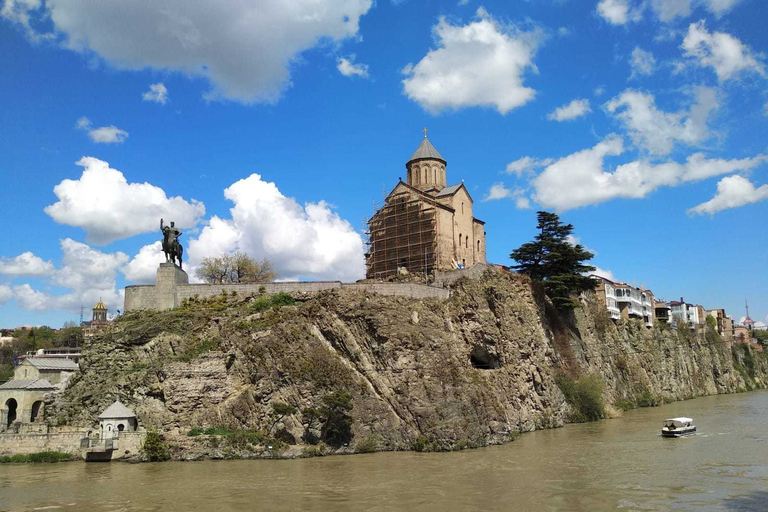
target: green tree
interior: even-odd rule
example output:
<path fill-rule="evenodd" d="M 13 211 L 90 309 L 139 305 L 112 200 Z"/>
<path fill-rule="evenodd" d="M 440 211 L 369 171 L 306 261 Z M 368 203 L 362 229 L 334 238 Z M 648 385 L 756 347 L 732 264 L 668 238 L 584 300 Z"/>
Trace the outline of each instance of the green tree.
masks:
<path fill-rule="evenodd" d="M 572 244 L 570 240 L 573 230 L 573 224 L 563 224 L 556 214 L 539 210 L 537 214 L 537 228 L 540 232 L 535 236 L 533 241 L 522 245 L 509 255 L 518 264 L 512 267 L 519 272 L 528 275 L 535 281 L 543 283 L 546 292 L 555 306 L 561 309 L 573 308 L 575 304 L 570 295 L 595 288 L 595 280 L 585 275 L 595 270 L 595 267 L 584 264 L 594 256 L 580 244 Z"/>
<path fill-rule="evenodd" d="M 319 413 L 323 421 L 321 432 L 323 441 L 332 446 L 339 447 L 348 442 L 352 439 L 351 427 L 353 422 L 352 416 L 348 413 L 353 409 L 352 396 L 347 392 L 340 389 L 335 392 L 325 395 L 322 400 L 323 405 L 319 409 Z"/>
<path fill-rule="evenodd" d="M 55 345 L 59 347 L 80 347 L 83 341 L 83 336 L 82 329 L 78 326 L 66 325 L 55 334 Z"/>

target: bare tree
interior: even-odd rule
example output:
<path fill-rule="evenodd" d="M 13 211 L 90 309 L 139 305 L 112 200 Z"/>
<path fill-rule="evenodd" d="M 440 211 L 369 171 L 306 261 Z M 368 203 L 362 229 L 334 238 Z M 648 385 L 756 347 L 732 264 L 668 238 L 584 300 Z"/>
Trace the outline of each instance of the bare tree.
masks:
<path fill-rule="evenodd" d="M 198 278 L 213 284 L 270 282 L 277 278 L 278 274 L 266 258 L 260 262 L 250 257 L 244 253 L 239 251 L 232 254 L 224 254 L 219 257 L 208 257 L 203 259 L 200 266 L 196 269 L 195 274 Z"/>

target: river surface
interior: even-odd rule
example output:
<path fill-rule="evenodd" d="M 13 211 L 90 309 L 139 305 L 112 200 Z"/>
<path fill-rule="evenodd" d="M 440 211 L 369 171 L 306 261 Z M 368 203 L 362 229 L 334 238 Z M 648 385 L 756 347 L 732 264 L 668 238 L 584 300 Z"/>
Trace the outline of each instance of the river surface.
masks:
<path fill-rule="evenodd" d="M 385 453 L 293 460 L 175 462 L 148 464 L 105 464 L 63 463 L 46 465 L 0 464 L 0 511 L 45 510 L 131 511 L 144 510 L 245 511 L 255 510 L 370 511 L 411 510 L 426 511 L 464 510 L 599 511 L 629 510 L 648 511 L 768 511 L 768 390 L 750 393 L 709 397 L 625 413 L 621 418 L 526 434 L 508 445 L 450 453 Z M 700 431 L 695 437 L 667 439 L 658 436 L 664 417 L 691 416 Z"/>

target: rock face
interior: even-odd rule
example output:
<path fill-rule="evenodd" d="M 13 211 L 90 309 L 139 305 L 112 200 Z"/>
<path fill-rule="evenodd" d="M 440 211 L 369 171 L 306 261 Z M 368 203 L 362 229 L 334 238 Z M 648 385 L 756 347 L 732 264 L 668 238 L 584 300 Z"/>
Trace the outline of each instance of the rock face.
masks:
<path fill-rule="evenodd" d="M 321 408 L 324 398 L 340 388 L 349 392 L 353 403 L 350 446 L 341 450 L 449 449 L 507 442 L 519 432 L 562 426 L 569 416 L 569 406 L 553 378 L 560 372 L 573 378 L 596 373 L 602 381 L 605 403 L 637 405 L 642 397 L 652 396 L 671 401 L 766 386 L 766 358 L 753 350 L 675 329 L 647 328 L 631 322 L 614 326 L 593 299 L 582 299 L 580 308 L 565 317 L 557 313 L 540 290 L 524 277 L 489 271 L 480 279 L 462 279 L 453 284 L 451 298 L 418 300 L 339 289 L 296 298 L 295 304 L 278 307 L 266 297 L 225 297 L 187 302 L 175 311 L 127 314 L 85 347 L 80 372 L 52 406 L 58 424 L 91 425 L 104 407 L 117 398 L 135 411 L 142 426 L 160 430 L 176 449 L 174 455 L 181 458 L 274 455 L 280 445 L 281 455 L 318 454 L 323 448 L 307 450 L 303 441 L 323 434 L 312 422 L 307 408 Z M 217 427 L 216 435 L 187 436 L 189 430 Z M 282 415 L 275 412 L 275 404 L 286 404 L 296 409 Z"/>

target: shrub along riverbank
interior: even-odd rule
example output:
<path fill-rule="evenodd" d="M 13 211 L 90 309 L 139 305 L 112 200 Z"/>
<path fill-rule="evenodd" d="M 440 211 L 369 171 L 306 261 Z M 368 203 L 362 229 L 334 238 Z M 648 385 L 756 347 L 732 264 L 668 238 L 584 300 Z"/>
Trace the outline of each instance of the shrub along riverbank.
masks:
<path fill-rule="evenodd" d="M 74 460 L 71 454 L 52 451 L 47 451 L 45 452 L 41 452 L 29 454 L 20 454 L 8 456 L 0 456 L 0 463 L 50 463 Z"/>

